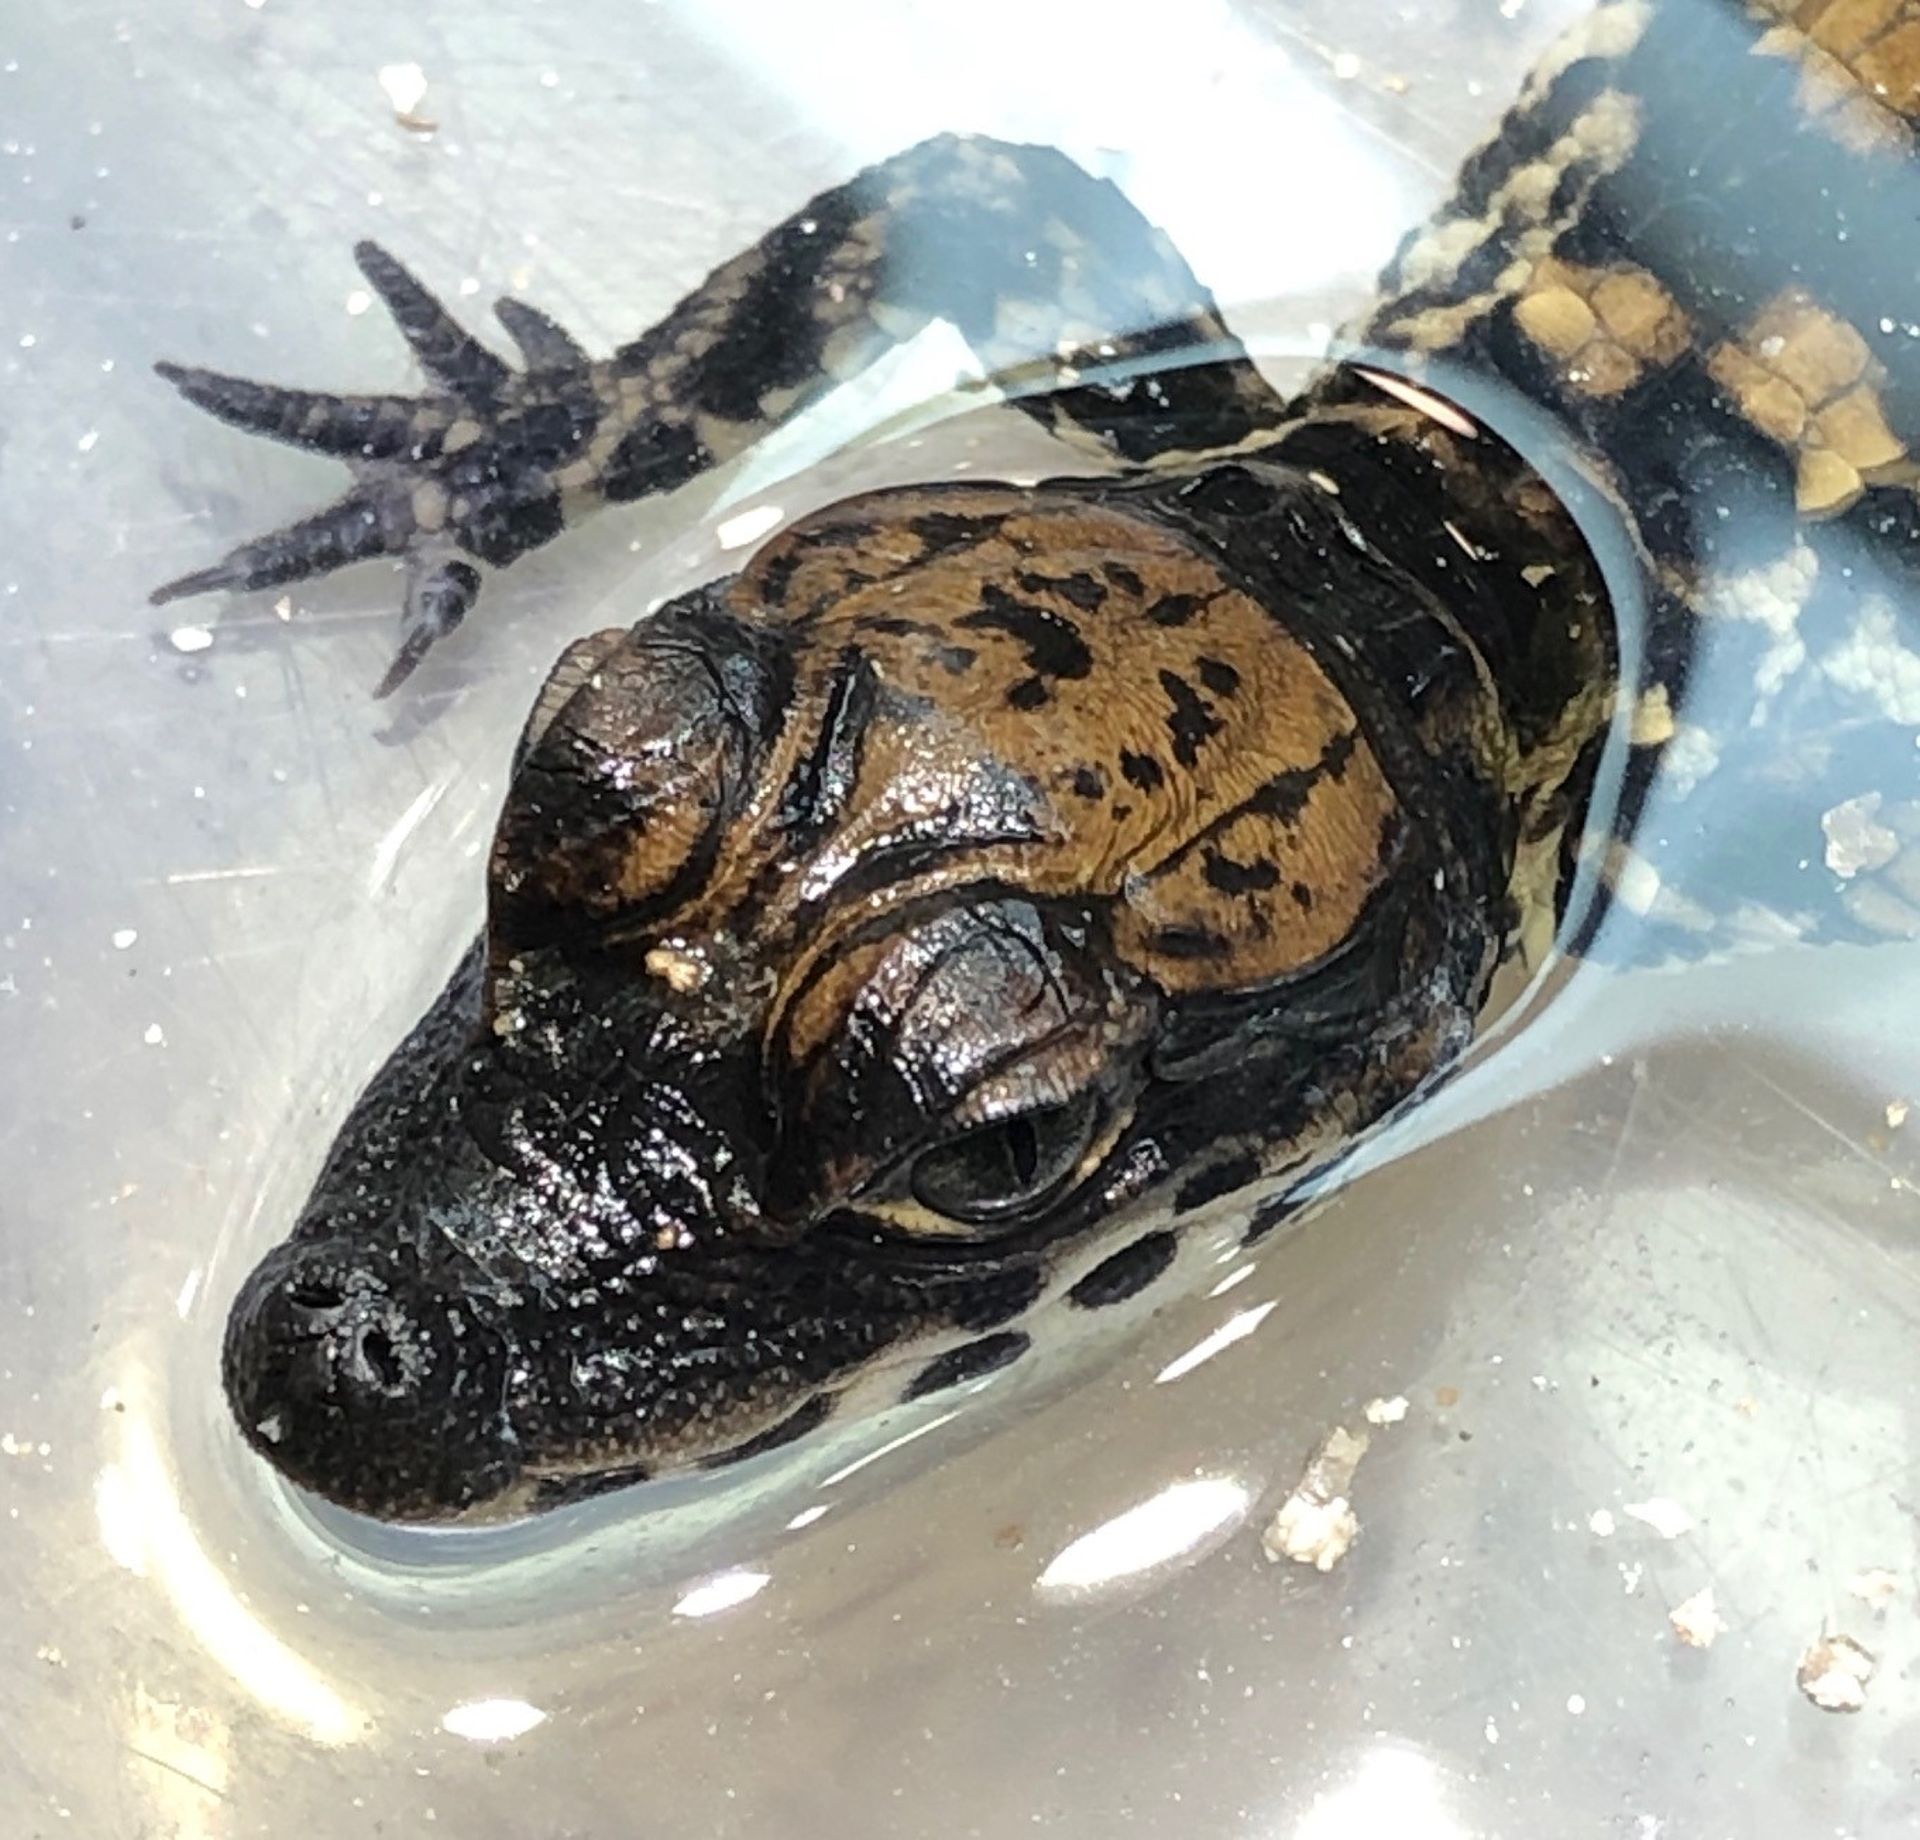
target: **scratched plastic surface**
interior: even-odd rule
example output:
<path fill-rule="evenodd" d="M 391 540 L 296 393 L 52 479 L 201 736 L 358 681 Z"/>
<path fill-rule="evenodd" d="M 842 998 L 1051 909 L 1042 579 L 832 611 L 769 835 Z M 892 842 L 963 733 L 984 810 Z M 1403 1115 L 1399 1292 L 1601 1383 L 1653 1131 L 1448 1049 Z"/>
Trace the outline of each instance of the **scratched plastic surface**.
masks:
<path fill-rule="evenodd" d="M 1045 465 L 1038 437 L 990 412 L 897 436 L 781 485 L 773 467 L 585 532 L 523 565 L 392 706 L 367 700 L 392 645 L 394 578 L 376 567 L 292 596 L 147 612 L 143 590 L 334 489 L 329 467 L 243 441 L 178 406 L 145 368 L 161 355 L 347 388 L 401 384 L 405 354 L 356 289 L 348 244 L 376 233 L 472 314 L 512 287 L 604 348 L 817 187 L 926 132 L 957 125 L 1058 141 L 1121 177 L 1283 360 L 1343 316 L 1557 23 L 1537 7 L 1341 6 L 1141 8 L 714 5 L 164 1 L 120 8 L 22 0 L 0 12 L 0 1570 L 0 1795 L 10 1836 L 889 1836 L 1106 1835 L 1885 1835 L 1916 1822 L 1916 1124 L 1889 1127 L 1920 1068 L 1898 1019 L 1920 996 L 1912 952 L 1836 953 L 1674 978 L 1575 978 L 1538 1021 L 1430 1108 L 1320 1211 L 1075 1381 L 1001 1384 L 851 1444 L 673 1497 L 628 1494 L 532 1531 L 376 1538 L 316 1520 L 237 1445 L 216 1392 L 217 1333 L 232 1287 L 283 1227 L 347 1099 L 433 990 L 478 918 L 482 854 L 514 729 L 561 643 L 726 566 L 726 519 L 896 477 Z M 1259 1533 L 1324 1435 L 1399 1396 L 1353 1484 L 1362 1536 L 1328 1575 L 1264 1558 Z M 1861 1712 L 1822 1713 L 1795 1688 L 1801 1650 L 1831 1628 L 1878 1657 Z M 955 353 L 934 338 L 871 395 L 824 418 L 820 446 L 939 391 Z M 1709 1586 L 1723 1631 L 1707 1649 L 1683 1646 L 1668 1615 Z"/>

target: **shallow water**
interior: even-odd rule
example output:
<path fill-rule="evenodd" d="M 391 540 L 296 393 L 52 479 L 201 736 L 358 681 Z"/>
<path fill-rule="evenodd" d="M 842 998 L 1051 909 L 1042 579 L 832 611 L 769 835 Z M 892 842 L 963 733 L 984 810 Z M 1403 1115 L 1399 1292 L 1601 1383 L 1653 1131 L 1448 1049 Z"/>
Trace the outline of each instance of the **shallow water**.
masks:
<path fill-rule="evenodd" d="M 333 469 L 223 434 L 145 376 L 159 354 L 317 383 L 403 379 L 399 341 L 357 298 L 346 245 L 373 231 L 471 310 L 510 285 L 604 347 L 816 186 L 942 125 L 1058 140 L 1123 178 L 1274 352 L 1311 350 L 1499 108 L 1554 20 L 1526 10 L 1195 9 L 1175 44 L 1123 9 L 970 7 L 964 38 L 869 7 L 654 6 L 331 8 L 172 1 L 132 13 L 45 6 L 0 18 L 0 376 L 0 1027 L 6 1187 L 0 1194 L 0 1574 L 18 1581 L 0 1671 L 0 1749 L 16 1832 L 196 1836 L 445 1832 L 481 1836 L 1111 1833 L 1894 1833 L 1916 1817 L 1915 1273 L 1920 1125 L 1889 1123 L 1920 1085 L 1920 952 L 1847 950 L 1624 978 L 1580 969 L 1530 1024 L 1383 1141 L 1319 1208 L 1079 1374 L 1004 1377 L 784 1462 L 485 1535 L 399 1534 L 315 1518 L 238 1445 L 216 1391 L 218 1330 L 233 1287 L 290 1216 L 348 1098 L 434 991 L 478 919 L 481 858 L 517 723 L 558 646 L 727 566 L 728 519 L 769 504 L 789 515 L 877 477 L 1046 467 L 1050 448 L 1011 416 L 973 415 L 777 482 L 772 461 L 693 502 L 609 521 L 522 565 L 392 707 L 367 700 L 392 644 L 393 578 L 374 568 L 293 595 L 146 612 L 144 589 L 334 487 Z M 1258 1534 L 1326 1432 L 1397 1396 L 1354 1484 L 1362 1538 L 1329 1575 L 1266 1561 Z M 1822 1715 L 1794 1689 L 1800 1651 L 1831 1626 L 1879 1657 L 1862 1713 Z M 817 434 L 819 447 L 945 386 L 957 354 L 935 337 Z M 418 62 L 431 138 L 398 127 L 377 71 Z M 1667 1613 L 1710 1584 L 1726 1631 L 1705 1651 L 1679 1644 Z"/>

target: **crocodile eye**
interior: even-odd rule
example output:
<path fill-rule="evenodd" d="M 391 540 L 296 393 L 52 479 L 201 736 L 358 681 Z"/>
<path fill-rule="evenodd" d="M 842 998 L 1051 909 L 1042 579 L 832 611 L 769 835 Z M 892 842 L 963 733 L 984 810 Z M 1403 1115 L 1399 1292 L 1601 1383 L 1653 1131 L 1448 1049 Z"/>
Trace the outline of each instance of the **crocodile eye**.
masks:
<path fill-rule="evenodd" d="M 968 1226 L 990 1228 L 1018 1226 L 1059 1194 L 1091 1147 L 1101 1123 L 1103 1108 L 1097 1095 L 1089 1094 L 1062 1105 L 1023 1113 L 975 1129 L 923 1152 L 912 1164 L 908 1181 L 914 1198 L 927 1209 Z"/>

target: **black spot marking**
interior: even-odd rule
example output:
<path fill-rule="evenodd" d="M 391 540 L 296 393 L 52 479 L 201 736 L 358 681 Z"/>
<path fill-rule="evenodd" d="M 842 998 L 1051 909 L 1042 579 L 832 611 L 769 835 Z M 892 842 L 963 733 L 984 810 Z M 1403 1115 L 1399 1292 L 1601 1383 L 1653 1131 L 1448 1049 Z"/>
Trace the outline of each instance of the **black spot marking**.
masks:
<path fill-rule="evenodd" d="M 1099 580 L 1082 570 L 1064 577 L 1053 577 L 1037 571 L 1021 571 L 1016 578 L 1021 588 L 1028 593 L 1052 592 L 1083 611 L 1096 611 L 1104 605 L 1109 591 Z"/>
<path fill-rule="evenodd" d="M 719 1468 L 765 1454 L 798 1440 L 822 1424 L 832 1415 L 836 1402 L 834 1394 L 822 1393 L 814 1396 L 785 1419 L 736 1447 L 704 1458 L 700 1466 L 705 1469 Z"/>
<path fill-rule="evenodd" d="M 1231 945 L 1225 937 L 1211 929 L 1195 926 L 1176 926 L 1159 929 L 1152 935 L 1152 948 L 1167 957 L 1182 960 L 1222 959 L 1230 955 Z"/>
<path fill-rule="evenodd" d="M 1223 728 L 1224 724 L 1188 682 L 1172 671 L 1161 669 L 1158 678 L 1171 706 L 1166 722 L 1176 760 L 1186 767 L 1196 766 L 1200 747 Z"/>
<path fill-rule="evenodd" d="M 929 512 L 909 520 L 908 528 L 924 547 L 924 558 L 975 546 L 989 539 L 999 531 L 1003 520 L 999 515 L 971 516 L 941 512 Z"/>
<path fill-rule="evenodd" d="M 713 344 L 696 363 L 692 395 L 702 409 L 724 420 L 750 425 L 764 420 L 763 402 L 770 392 L 791 386 L 817 386 L 821 378 L 820 355 L 831 327 L 820 307 L 824 274 L 841 257 L 853 225 L 867 208 L 850 186 L 816 200 L 806 220 L 793 219 L 771 231 L 759 246 L 764 260 L 732 301 Z M 615 364 L 624 370 L 642 370 L 659 354 L 650 347 L 653 335 L 646 335 L 615 354 Z"/>
<path fill-rule="evenodd" d="M 1203 852 L 1203 868 L 1206 881 L 1213 888 L 1225 894 L 1236 895 L 1263 892 L 1275 887 L 1279 880 L 1279 872 L 1275 865 L 1263 859 L 1249 864 L 1242 864 L 1210 848 Z"/>
<path fill-rule="evenodd" d="M 1185 1214 L 1247 1186 L 1259 1178 L 1261 1171 L 1258 1157 L 1250 1151 L 1238 1153 L 1201 1170 L 1184 1184 L 1176 1194 L 1174 1205 L 1176 1213 Z"/>
<path fill-rule="evenodd" d="M 1026 678 L 1015 684 L 1007 694 L 1006 700 L 1009 706 L 1024 711 L 1032 711 L 1044 706 L 1051 700 L 1051 693 L 1042 679 L 1036 676 Z"/>
<path fill-rule="evenodd" d="M 1305 809 L 1314 787 L 1324 777 L 1337 781 L 1341 780 L 1357 746 L 1357 731 L 1345 730 L 1331 739 L 1317 761 L 1309 767 L 1287 769 L 1267 781 L 1248 801 L 1244 809 L 1251 814 L 1275 818 L 1285 824 L 1293 824 Z"/>
<path fill-rule="evenodd" d="M 1143 792 L 1153 792 L 1165 783 L 1165 771 L 1152 757 L 1129 750 L 1122 750 L 1120 757 L 1121 772 L 1128 782 Z"/>
<path fill-rule="evenodd" d="M 1179 1245 L 1176 1234 L 1166 1230 L 1155 1230 L 1113 1254 L 1074 1285 L 1068 1296 L 1075 1305 L 1087 1309 L 1106 1308 L 1134 1297 L 1158 1279 L 1173 1261 Z"/>
<path fill-rule="evenodd" d="M 914 1378 L 904 1391 L 903 1400 L 917 1400 L 997 1371 L 1023 1356 L 1031 1345 L 1031 1337 L 1020 1331 L 1004 1331 L 959 1346 L 931 1360 Z"/>
<path fill-rule="evenodd" d="M 1039 1270 L 1030 1268 L 1013 1272 L 998 1284 L 985 1285 L 965 1302 L 950 1307 L 950 1319 L 955 1327 L 971 1333 L 996 1329 L 1031 1306 L 1038 1297 L 1043 1286 L 1043 1276 Z"/>
<path fill-rule="evenodd" d="M 1286 769 L 1264 783 L 1247 802 L 1246 809 L 1250 814 L 1274 818 L 1283 824 L 1294 824 L 1305 809 L 1318 776 L 1315 768 Z"/>
<path fill-rule="evenodd" d="M 1144 582 L 1138 574 L 1126 565 L 1108 562 L 1101 566 L 1109 582 L 1129 595 L 1137 598 L 1144 594 Z"/>
<path fill-rule="evenodd" d="M 1176 628 L 1186 625 L 1206 603 L 1210 597 L 1187 593 L 1176 593 L 1160 597 L 1147 608 L 1147 617 L 1156 624 L 1165 627 Z"/>
<path fill-rule="evenodd" d="M 1017 599 L 990 582 L 983 587 L 981 606 L 955 623 L 964 628 L 1004 631 L 1025 648 L 1028 667 L 1041 679 L 1085 679 L 1092 670 L 1092 654 L 1071 620 L 1049 609 Z"/>
<path fill-rule="evenodd" d="M 1223 661 L 1204 655 L 1197 660 L 1197 668 L 1203 684 L 1216 695 L 1230 697 L 1237 693 L 1242 681 L 1239 672 Z"/>
<path fill-rule="evenodd" d="M 1074 794 L 1080 798 L 1091 801 L 1101 799 L 1107 791 L 1107 783 L 1104 775 L 1097 766 L 1081 765 L 1073 770 L 1070 783 Z"/>
<path fill-rule="evenodd" d="M 858 619 L 856 630 L 898 637 L 915 636 L 934 637 L 944 629 L 930 623 L 902 616 L 865 615 Z M 850 570 L 844 580 L 849 589 L 870 585 L 873 578 Z"/>
<path fill-rule="evenodd" d="M 600 487 L 608 502 L 627 503 L 652 494 L 670 492 L 712 465 L 712 457 L 689 425 L 649 419 L 632 429 L 613 450 L 601 475 Z"/>
<path fill-rule="evenodd" d="M 565 526 L 559 491 L 521 501 L 491 481 L 483 492 L 473 496 L 473 511 L 459 526 L 460 540 L 470 551 L 494 566 L 503 566 L 561 534 Z"/>
<path fill-rule="evenodd" d="M 1296 880 L 1291 886 L 1289 891 L 1292 899 L 1303 912 L 1311 911 L 1314 905 L 1314 895 L 1310 886 L 1305 882 Z"/>

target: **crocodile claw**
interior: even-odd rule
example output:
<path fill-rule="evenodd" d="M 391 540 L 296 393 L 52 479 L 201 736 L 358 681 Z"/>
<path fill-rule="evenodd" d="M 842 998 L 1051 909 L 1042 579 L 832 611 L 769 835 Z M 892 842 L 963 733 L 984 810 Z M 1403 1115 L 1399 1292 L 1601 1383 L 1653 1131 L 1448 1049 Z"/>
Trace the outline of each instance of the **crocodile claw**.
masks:
<path fill-rule="evenodd" d="M 164 362 L 154 368 L 191 403 L 236 428 L 347 462 L 356 476 L 354 486 L 330 507 L 235 547 L 219 561 L 164 584 L 149 595 L 155 605 L 218 590 L 243 592 L 286 585 L 380 556 L 409 563 L 402 647 L 374 694 L 385 697 L 408 677 L 434 643 L 460 624 L 481 591 L 481 571 L 456 552 L 499 567 L 559 532 L 561 517 L 553 473 L 576 453 L 599 419 L 587 354 L 567 332 L 539 309 L 509 297 L 496 303 L 496 315 L 521 352 L 526 369 L 519 372 L 466 331 L 402 263 L 373 241 L 353 250 L 360 272 L 387 308 L 432 385 L 426 395 L 345 395 L 283 387 L 201 368 Z"/>

